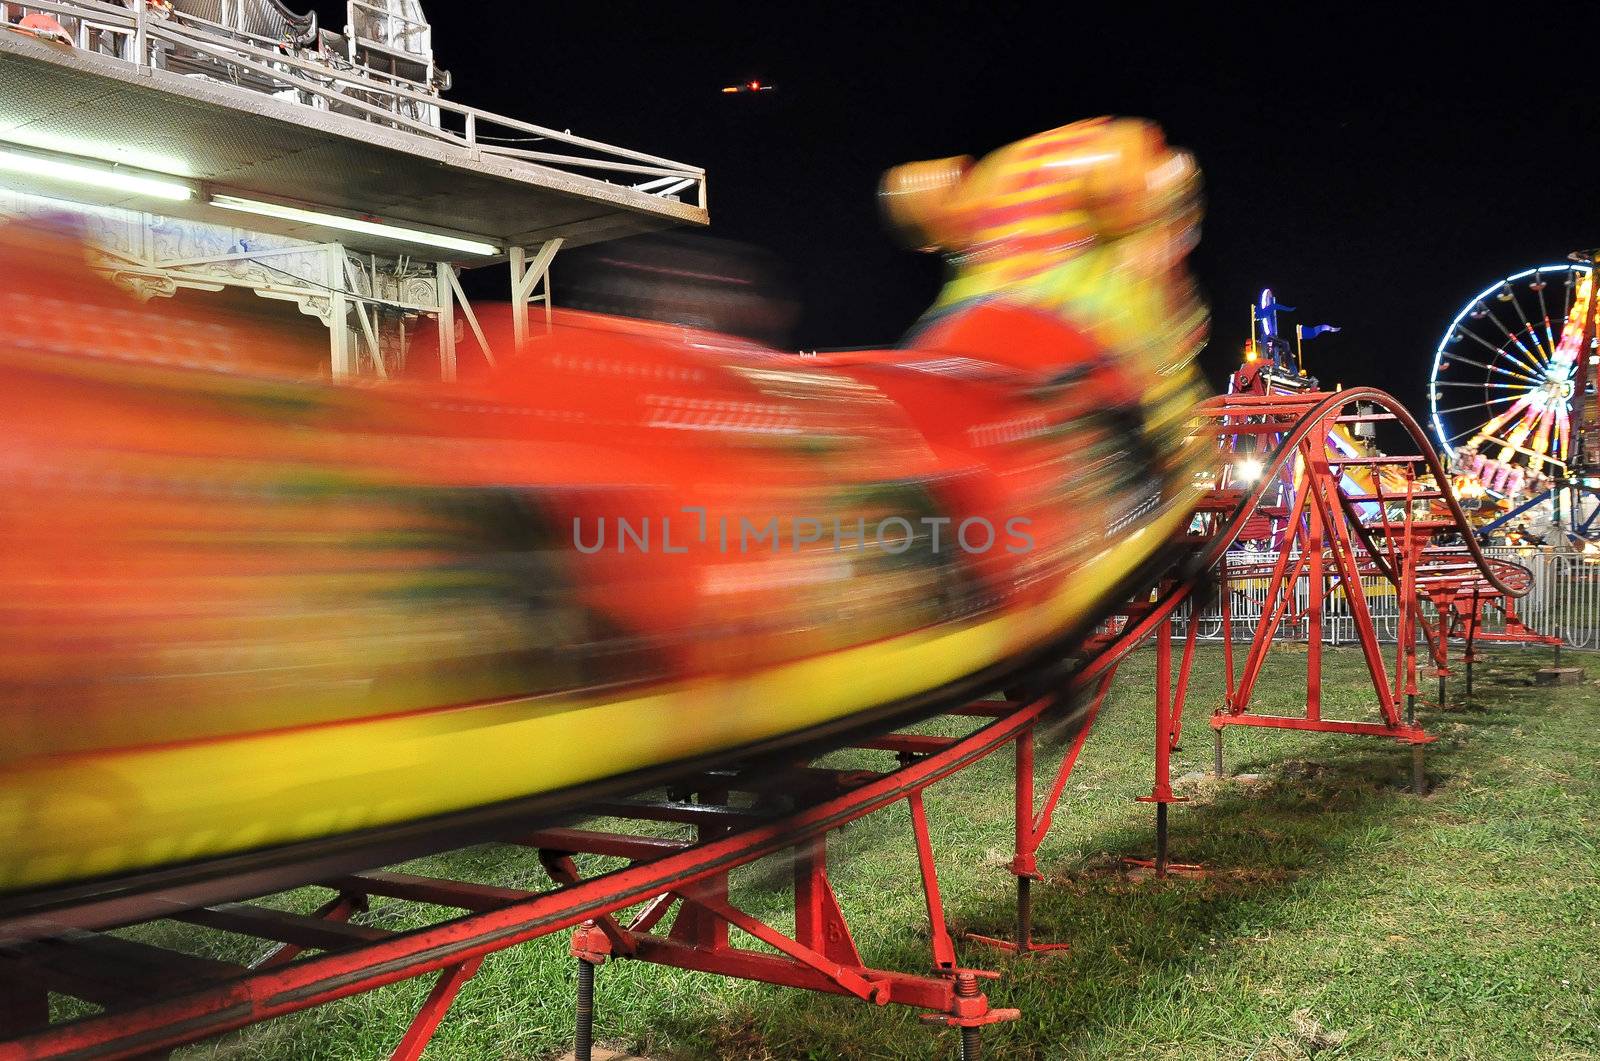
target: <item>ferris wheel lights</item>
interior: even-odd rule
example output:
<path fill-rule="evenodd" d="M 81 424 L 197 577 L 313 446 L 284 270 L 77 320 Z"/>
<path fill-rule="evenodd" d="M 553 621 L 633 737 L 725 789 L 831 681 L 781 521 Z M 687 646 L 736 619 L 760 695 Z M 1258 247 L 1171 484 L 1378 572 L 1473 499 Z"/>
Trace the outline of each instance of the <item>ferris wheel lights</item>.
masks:
<path fill-rule="evenodd" d="M 1582 349 L 1571 322 L 1586 319 L 1591 291 L 1588 263 L 1537 266 L 1497 279 L 1464 304 L 1439 341 L 1434 356 L 1428 396 L 1432 427 L 1442 452 L 1449 452 L 1458 470 L 1476 470 L 1488 497 L 1507 498 L 1538 487 L 1544 480 L 1546 467 L 1561 466 L 1568 442 L 1572 382 Z M 1467 399 L 1444 409 L 1445 387 L 1469 388 L 1482 385 L 1482 400 Z M 1515 287 L 1523 283 L 1533 296 L 1519 299 Z M 1565 286 L 1553 283 L 1559 273 Z M 1479 378 L 1468 367 L 1482 371 Z"/>
<path fill-rule="evenodd" d="M 1235 478 L 1246 485 L 1255 483 L 1261 478 L 1263 471 L 1263 466 L 1261 461 L 1253 457 L 1246 457 L 1236 462 L 1233 469 Z"/>

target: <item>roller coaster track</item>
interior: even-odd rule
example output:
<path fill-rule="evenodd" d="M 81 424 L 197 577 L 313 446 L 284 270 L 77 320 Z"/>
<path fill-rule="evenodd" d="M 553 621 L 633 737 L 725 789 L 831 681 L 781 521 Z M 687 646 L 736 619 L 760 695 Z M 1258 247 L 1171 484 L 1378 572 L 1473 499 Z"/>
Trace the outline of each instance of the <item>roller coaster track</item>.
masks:
<path fill-rule="evenodd" d="M 979 1028 L 1019 1013 L 992 1007 L 977 982 L 988 974 L 960 966 L 944 914 L 922 795 L 928 787 L 1013 745 L 1016 763 L 1017 939 L 988 941 L 1020 952 L 1047 948 L 1031 939 L 1030 892 L 1036 852 L 1120 662 L 1153 636 L 1157 650 L 1155 783 L 1148 801 L 1158 805 L 1157 871 L 1165 871 L 1165 813 L 1172 796 L 1166 759 L 1178 741 L 1200 606 L 1219 590 L 1226 616 L 1230 578 L 1265 577 L 1274 586 L 1237 682 L 1231 641 L 1226 642 L 1228 689 L 1212 726 L 1245 724 L 1385 735 L 1420 748 L 1429 739 L 1414 722 L 1418 630 L 1444 675 L 1451 634 L 1471 636 L 1486 602 L 1507 606 L 1530 587 L 1527 569 L 1482 555 L 1421 426 L 1389 395 L 1358 388 L 1333 394 L 1235 395 L 1213 399 L 1196 410 L 1195 433 L 1215 446 L 1209 488 L 1197 490 L 1193 519 L 1097 624 L 1047 652 L 914 705 L 895 705 L 848 732 L 810 734 L 800 743 L 663 775 L 635 775 L 591 794 L 554 827 L 547 807 L 529 806 L 516 815 L 453 823 L 454 846 L 490 839 L 534 851 L 556 886 L 544 892 L 380 868 L 408 852 L 394 837 L 332 850 L 304 848 L 293 863 L 243 863 L 191 879 L 170 876 L 56 897 L 51 903 L 0 914 L 0 1059 L 144 1056 L 398 981 L 436 973 L 438 981 L 392 1056 L 418 1059 L 454 998 L 488 955 L 571 927 L 579 972 L 578 1058 L 587 1057 L 596 966 L 615 956 L 923 1008 L 931 1021 L 959 1027 L 965 1056 L 976 1056 Z M 826 835 L 852 821 L 904 800 L 908 806 L 929 919 L 933 974 L 874 969 L 863 964 L 827 874 Z M 1324 721 L 1311 694 L 1305 719 L 1252 715 L 1248 691 L 1299 585 L 1313 630 L 1337 591 L 1357 622 L 1380 708 L 1377 721 Z M 780 930 L 732 904 L 728 875 L 765 857 L 788 852 L 793 871 L 794 929 Z M 262 940 L 272 948 L 246 966 L 138 941 L 174 934 L 105 931 L 158 919 L 181 923 L 204 950 L 207 931 Z M 1388 420 L 1409 439 L 1409 454 L 1353 458 L 1331 453 L 1325 438 L 1336 424 Z M 1378 647 L 1361 582 L 1377 577 L 1392 586 L 1401 611 L 1401 643 L 1390 661 Z M 1291 528 L 1272 563 L 1224 562 L 1265 515 Z M 356 918 L 377 900 L 417 903 L 437 917 L 425 927 L 397 933 Z M 1070 734 L 1041 802 L 1035 781 L 1036 734 L 1045 726 Z M 315 888 L 325 901 L 311 914 L 288 913 L 251 898 L 299 884 Z M 102 1006 L 103 1014 L 50 1024 L 51 992 Z M 1356 492 L 1349 470 L 1397 472 L 1406 492 Z M 830 755 L 845 749 L 893 757 L 883 770 L 841 769 Z M 1256 455 L 1263 471 L 1249 485 L 1232 483 L 1232 463 L 1243 448 Z M 1170 686 L 1176 622 L 1188 617 L 1177 687 Z M 729 942 L 732 925 L 768 946 L 759 952 Z"/>

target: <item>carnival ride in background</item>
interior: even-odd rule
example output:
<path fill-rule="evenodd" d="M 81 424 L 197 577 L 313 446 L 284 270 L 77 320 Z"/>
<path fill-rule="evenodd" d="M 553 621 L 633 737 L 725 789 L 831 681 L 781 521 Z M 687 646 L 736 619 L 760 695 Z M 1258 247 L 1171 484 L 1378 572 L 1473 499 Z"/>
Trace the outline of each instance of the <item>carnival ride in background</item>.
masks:
<path fill-rule="evenodd" d="M 1342 329 L 1335 325 L 1295 325 L 1292 345 L 1286 338 L 1278 315 L 1296 312 L 1294 308 L 1278 302 L 1271 288 L 1263 290 L 1251 308 L 1251 332 L 1240 367 L 1227 379 L 1228 394 L 1302 394 L 1319 390 L 1322 384 L 1306 369 L 1304 342 Z M 1297 480 L 1290 476 L 1280 478 L 1275 496 L 1240 537 L 1246 548 L 1280 548 L 1291 531 L 1287 517 L 1293 506 Z M 1381 497 L 1386 486 L 1390 500 L 1404 494 L 1404 479 L 1391 465 L 1356 462 L 1340 467 L 1344 487 L 1352 494 Z M 1375 421 L 1356 420 L 1335 425 L 1327 437 L 1331 452 L 1353 460 L 1378 456 Z M 1225 474 L 1226 483 L 1252 486 L 1262 474 L 1263 466 L 1255 451 L 1262 441 L 1249 437 L 1235 443 L 1235 457 Z M 1374 515 L 1376 500 L 1361 503 L 1365 515 Z"/>
<path fill-rule="evenodd" d="M 1569 262 L 1528 268 L 1486 286 L 1457 312 L 1436 348 L 1430 376 L 1430 424 L 1441 448 L 1451 462 L 1457 491 L 1472 504 L 1480 534 L 1490 534 L 1520 518 L 1518 533 L 1528 535 L 1528 518 L 1538 517 L 1541 529 L 1554 524 L 1556 537 L 1586 544 L 1600 507 L 1594 504 L 1592 465 L 1600 452 L 1585 430 L 1593 427 L 1595 312 L 1591 258 L 1577 253 Z"/>
<path fill-rule="evenodd" d="M 956 274 L 903 349 L 802 358 L 685 327 L 567 314 L 484 381 L 447 385 L 312 382 L 272 367 L 301 360 L 221 319 L 136 310 L 84 276 L 69 238 L 15 225 L 0 236 L 6 437 L 0 713 L 14 737 L 1 760 L 0 1057 L 139 1056 L 413 976 L 440 976 L 394 1056 L 418 1058 L 453 999 L 489 953 L 572 926 L 579 968 L 578 1057 L 589 1056 L 595 966 L 613 955 L 929 1009 L 975 1058 L 981 1027 L 1019 1014 L 991 1007 L 946 927 L 922 794 L 929 785 L 1009 745 L 1016 751 L 1017 938 L 1000 945 L 1033 951 L 1030 896 L 1038 848 L 1121 659 L 1154 638 L 1156 871 L 1167 873 L 1166 813 L 1203 601 L 1242 576 L 1268 581 L 1267 606 L 1235 668 L 1236 624 L 1224 621 L 1225 690 L 1213 729 L 1239 725 L 1387 736 L 1420 751 L 1429 738 L 1414 717 L 1423 660 L 1448 674 L 1450 643 L 1487 637 L 1534 638 L 1516 625 L 1488 634 L 1482 618 L 1528 589 L 1525 569 L 1483 557 L 1420 426 L 1381 391 L 1326 392 L 1263 372 L 1232 394 L 1202 401 L 1192 363 L 1206 324 L 1183 267 L 1200 219 L 1194 165 L 1144 122 L 1103 120 L 1062 127 L 988 156 L 906 165 L 884 179 L 885 211 L 913 244 L 952 255 Z M 874 969 L 863 962 L 827 874 L 826 834 L 901 799 L 909 804 L 929 922 L 933 975 Z M 544 892 L 382 868 L 412 855 L 490 840 L 532 848 L 558 887 Z M 1320 689 L 1321 617 L 1336 604 L 1352 614 L 1378 706 L 1370 719 L 1324 718 Z M 1292 614 L 1309 626 L 1306 714 L 1287 718 L 1250 709 L 1273 637 Z M 765 854 L 792 853 L 794 924 L 781 930 L 733 904 L 728 877 Z M 250 967 L 110 930 L 157 919 L 272 944 Z M 1393 657 L 1377 642 L 1364 582 L 1393 587 L 1402 637 Z M 433 909 L 428 927 L 396 933 L 355 916 L 386 899 Z M 1344 442 L 1378 421 L 1395 424 L 1414 453 L 1347 453 Z M 1035 788 L 1041 724 L 1070 737 L 1043 798 Z M 313 915 L 285 911 L 259 897 L 296 885 L 329 891 Z M 835 770 L 819 759 L 844 746 L 893 756 L 883 771 Z M 1274 554 L 1251 567 L 1224 562 L 1266 517 Z M 52 992 L 103 1007 L 98 1015 L 51 1024 Z M 934 714 L 963 724 L 951 736 L 914 724 Z M 622 862 L 585 878 L 575 855 Z M 1031 548 L 998 538 L 1020 525 Z M 738 946 L 734 926 L 769 948 Z"/>

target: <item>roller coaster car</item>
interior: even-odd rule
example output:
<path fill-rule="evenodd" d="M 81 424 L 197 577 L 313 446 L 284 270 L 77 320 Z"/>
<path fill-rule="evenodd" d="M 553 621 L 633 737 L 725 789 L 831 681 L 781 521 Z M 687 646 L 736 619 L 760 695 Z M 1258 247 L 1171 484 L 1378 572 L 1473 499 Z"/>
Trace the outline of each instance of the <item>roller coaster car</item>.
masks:
<path fill-rule="evenodd" d="M 609 778 L 725 756 L 898 710 L 985 674 L 1000 674 L 1095 616 L 1116 588 L 1188 521 L 1191 491 L 1182 434 L 1194 377 L 1185 357 L 1163 367 L 1163 398 L 1094 338 L 1021 301 L 973 304 L 922 331 L 908 350 L 808 359 L 678 327 L 569 312 L 488 380 L 466 385 L 327 383 L 291 377 L 281 338 L 124 302 L 85 271 L 81 251 L 60 238 L 15 226 L 0 233 L 0 415 L 5 419 L 0 517 L 0 717 L 9 735 L 0 762 L 0 916 L 59 889 L 268 850 L 290 858 L 304 844 L 422 823 L 442 829 L 483 808 L 550 807 Z"/>

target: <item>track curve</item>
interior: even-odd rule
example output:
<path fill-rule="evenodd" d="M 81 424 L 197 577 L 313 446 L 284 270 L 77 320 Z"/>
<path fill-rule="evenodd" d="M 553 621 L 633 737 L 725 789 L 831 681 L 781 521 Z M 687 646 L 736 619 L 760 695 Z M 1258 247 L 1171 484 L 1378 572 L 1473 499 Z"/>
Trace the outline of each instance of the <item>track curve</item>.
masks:
<path fill-rule="evenodd" d="M 1102 676 L 1144 640 L 1204 584 L 1205 574 L 1220 565 L 1247 525 L 1292 472 L 1299 446 L 1320 431 L 1331 432 L 1347 409 L 1361 402 L 1375 406 L 1405 429 L 1434 482 L 1441 485 L 1440 497 L 1429 499 L 1446 507 L 1451 533 L 1459 537 L 1478 578 L 1463 581 L 1461 592 L 1521 597 L 1531 589 L 1532 574 L 1525 566 L 1484 555 L 1454 494 L 1449 490 L 1447 473 L 1422 426 L 1396 398 L 1376 388 L 1360 387 L 1336 392 L 1262 396 L 1218 395 L 1196 408 L 1197 433 L 1218 438 L 1211 474 L 1220 482 L 1227 466 L 1226 439 L 1261 436 L 1260 426 L 1282 421 L 1270 456 L 1261 457 L 1262 472 L 1248 491 L 1240 491 L 1231 507 L 1217 513 L 1221 521 L 1202 539 L 1189 542 L 1193 552 L 1173 569 L 1190 573 L 1173 581 L 1165 593 L 1159 581 L 1152 587 L 1158 596 L 1149 611 L 1141 615 L 1126 635 L 1100 646 L 1078 672 L 1084 684 Z M 1398 588 L 1401 578 L 1375 540 L 1379 528 L 1368 524 L 1355 509 L 1363 499 L 1350 497 L 1341 478 L 1335 480 L 1341 504 L 1360 535 L 1373 568 Z"/>

